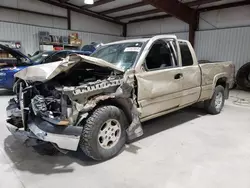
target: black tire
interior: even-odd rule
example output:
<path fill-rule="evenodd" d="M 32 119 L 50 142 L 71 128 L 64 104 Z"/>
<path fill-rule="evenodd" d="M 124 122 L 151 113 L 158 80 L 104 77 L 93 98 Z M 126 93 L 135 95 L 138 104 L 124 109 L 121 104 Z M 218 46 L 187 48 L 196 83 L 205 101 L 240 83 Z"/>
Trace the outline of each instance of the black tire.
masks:
<path fill-rule="evenodd" d="M 225 90 L 223 86 L 219 85 L 215 87 L 215 90 L 213 95 L 211 99 L 206 101 L 205 101 L 204 105 L 206 110 L 207 110 L 207 112 L 214 115 L 219 114 L 224 106 L 225 98 Z M 216 97 L 220 92 L 222 96 L 222 102 L 219 108 L 216 108 Z"/>
<path fill-rule="evenodd" d="M 249 62 L 245 64 L 238 70 L 236 77 L 236 82 L 239 87 L 246 91 L 250 91 L 250 62 Z"/>
<path fill-rule="evenodd" d="M 87 156 L 95 160 L 97 160 L 101 161 L 109 159 L 117 155 L 125 145 L 126 139 L 126 133 L 125 129 L 127 126 L 127 121 L 125 116 L 122 110 L 114 106 L 104 106 L 97 108 L 86 121 L 85 125 L 83 125 L 83 130 L 79 146 Z M 100 141 L 98 137 L 99 132 L 104 125 L 106 121 L 112 120 L 110 119 L 116 120 L 120 125 L 120 136 L 118 140 L 111 148 L 105 148 L 101 146 Z"/>

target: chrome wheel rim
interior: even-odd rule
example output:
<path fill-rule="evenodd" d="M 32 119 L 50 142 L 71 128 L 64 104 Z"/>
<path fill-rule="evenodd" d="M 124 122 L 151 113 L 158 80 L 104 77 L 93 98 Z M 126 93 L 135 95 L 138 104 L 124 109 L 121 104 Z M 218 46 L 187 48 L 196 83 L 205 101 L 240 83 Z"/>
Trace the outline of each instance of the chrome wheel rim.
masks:
<path fill-rule="evenodd" d="M 113 119 L 109 119 L 102 125 L 100 131 L 99 129 L 98 138 L 98 142 L 101 147 L 105 149 L 109 149 L 115 146 L 119 140 L 121 136 L 121 126 L 119 122 L 117 120 Z"/>
<path fill-rule="evenodd" d="M 223 100 L 223 96 L 221 92 L 220 92 L 218 93 L 217 94 L 215 100 L 215 107 L 217 111 L 221 111 L 220 110 L 222 106 Z"/>

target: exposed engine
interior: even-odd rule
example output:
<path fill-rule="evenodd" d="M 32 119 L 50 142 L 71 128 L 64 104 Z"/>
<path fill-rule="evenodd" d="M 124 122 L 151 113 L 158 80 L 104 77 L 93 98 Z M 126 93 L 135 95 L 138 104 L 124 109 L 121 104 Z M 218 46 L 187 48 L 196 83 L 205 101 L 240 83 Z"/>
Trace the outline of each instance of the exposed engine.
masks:
<path fill-rule="evenodd" d="M 104 95 L 114 93 L 118 87 L 122 84 L 123 75 L 116 75 L 110 71 L 103 72 L 105 71 L 92 70 L 94 69 L 86 70 L 86 69 L 79 72 L 79 66 L 75 69 L 69 73 L 64 73 L 60 74 L 53 79 L 45 83 L 39 82 L 29 83 L 20 81 L 16 88 L 17 96 L 20 97 L 20 84 L 27 86 L 22 89 L 23 93 L 23 98 L 24 108 L 29 108 L 33 116 L 39 116 L 43 119 L 50 122 L 50 123 L 57 124 L 62 121 L 67 121 L 66 125 L 73 124 L 79 118 L 78 115 L 80 111 L 74 112 L 74 108 L 73 103 L 78 103 L 84 105 L 92 98 L 100 95 Z M 71 117 L 74 113 L 74 118 Z"/>

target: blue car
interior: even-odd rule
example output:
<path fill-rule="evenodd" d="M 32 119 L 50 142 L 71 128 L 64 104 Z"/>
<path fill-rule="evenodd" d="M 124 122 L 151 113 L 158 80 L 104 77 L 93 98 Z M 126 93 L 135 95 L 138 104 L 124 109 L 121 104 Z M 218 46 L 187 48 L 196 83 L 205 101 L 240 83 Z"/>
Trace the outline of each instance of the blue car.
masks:
<path fill-rule="evenodd" d="M 9 53 L 14 58 L 0 58 L 0 88 L 12 89 L 13 86 L 15 81 L 14 76 L 14 74 L 23 69 L 29 66 L 30 66 L 47 63 L 52 62 L 59 61 L 69 55 L 75 53 L 85 55 L 89 55 L 82 51 L 67 50 L 59 51 L 47 51 L 36 55 L 31 57 L 29 57 L 17 50 L 15 50 L 0 44 L 0 49 L 4 50 L 4 51 Z"/>
<path fill-rule="evenodd" d="M 82 50 L 85 54 L 86 55 L 90 56 L 91 54 L 97 50 L 97 48 L 101 47 L 103 44 L 102 43 L 92 42 L 92 43 L 85 45 L 81 48 L 81 52 Z"/>

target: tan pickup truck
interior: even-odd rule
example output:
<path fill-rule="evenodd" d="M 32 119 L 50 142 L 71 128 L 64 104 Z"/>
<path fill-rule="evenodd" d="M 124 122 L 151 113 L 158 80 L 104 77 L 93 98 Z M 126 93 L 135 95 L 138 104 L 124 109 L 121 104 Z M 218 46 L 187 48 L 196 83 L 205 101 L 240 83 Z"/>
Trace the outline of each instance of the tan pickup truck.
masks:
<path fill-rule="evenodd" d="M 141 122 L 155 118 L 199 102 L 204 102 L 204 106 L 210 114 L 220 113 L 228 96 L 229 88 L 233 83 L 234 75 L 234 67 L 232 62 L 203 62 L 199 64 L 192 46 L 188 41 L 180 40 L 171 35 L 161 35 L 150 38 L 127 40 L 107 44 L 100 48 L 90 57 L 75 54 L 61 61 L 29 67 L 19 72 L 15 76 L 18 80 L 14 87 L 18 96 L 10 100 L 7 108 L 8 122 L 7 126 L 11 133 L 31 146 L 42 143 L 50 143 L 53 147 L 62 152 L 75 151 L 79 148 L 88 156 L 96 160 L 106 160 L 118 154 L 124 146 L 126 142 L 142 135 L 143 131 Z"/>

